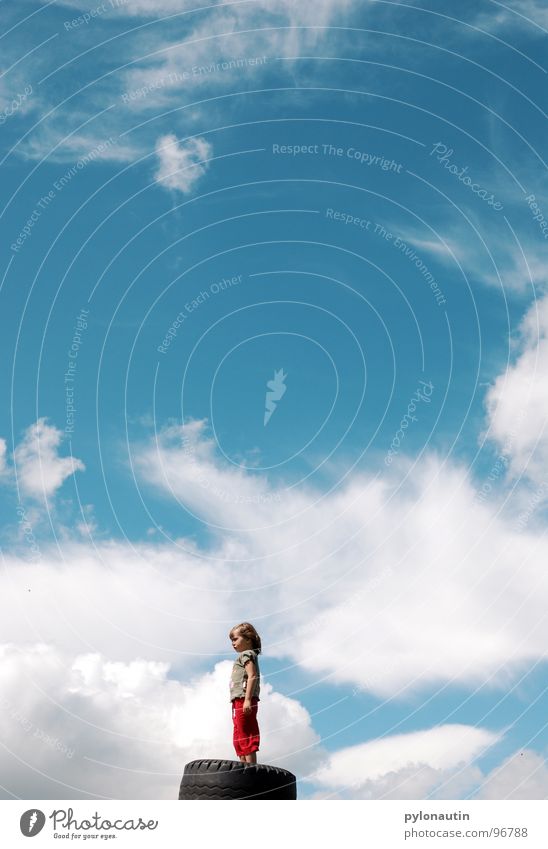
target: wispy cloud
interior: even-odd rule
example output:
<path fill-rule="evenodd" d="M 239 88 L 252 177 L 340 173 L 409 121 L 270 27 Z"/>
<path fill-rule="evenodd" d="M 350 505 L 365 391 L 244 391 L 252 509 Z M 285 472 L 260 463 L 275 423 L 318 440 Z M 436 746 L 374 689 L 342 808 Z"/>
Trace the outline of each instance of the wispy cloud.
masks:
<path fill-rule="evenodd" d="M 7 462 L 7 444 L 5 439 L 0 438 L 0 480 L 4 479 L 9 473 L 9 468 Z"/>
<path fill-rule="evenodd" d="M 544 249 L 525 216 L 524 208 L 519 208 L 521 228 L 519 236 L 503 221 L 492 221 L 481 219 L 470 209 L 466 209 L 469 224 L 460 216 L 445 212 L 439 212 L 434 235 L 416 226 L 402 226 L 395 222 L 391 225 L 394 232 L 406 243 L 415 247 L 422 258 L 430 257 L 458 275 L 467 279 L 471 285 L 477 282 L 503 290 L 509 294 L 530 294 L 535 288 L 548 285 L 548 270 L 544 257 Z"/>
<path fill-rule="evenodd" d="M 327 39 L 337 39 L 337 34 L 329 30 L 329 23 L 357 5 L 356 0 L 321 0 L 313 5 L 286 0 L 250 0 L 232 4 L 216 4 L 203 8 L 196 14 L 183 14 L 196 6 L 169 0 L 132 0 L 112 7 L 107 4 L 108 13 L 99 16 L 90 23 L 99 27 L 122 17 L 155 17 L 174 15 L 163 27 L 134 32 L 130 42 L 117 42 L 120 67 L 116 73 L 101 77 L 79 97 L 77 112 L 72 99 L 69 107 L 60 107 L 16 150 L 27 157 L 41 159 L 57 144 L 56 157 L 68 162 L 75 154 L 75 144 L 70 141 L 70 133 L 80 134 L 79 127 L 90 118 L 101 128 L 93 136 L 124 138 L 110 154 L 112 161 L 131 161 L 146 153 L 151 130 L 145 127 L 134 136 L 143 136 L 138 140 L 122 135 L 134 129 L 135 112 L 178 108 L 192 101 L 199 90 L 202 97 L 210 88 L 217 92 L 232 87 L 240 88 L 244 79 L 251 79 L 254 88 L 261 88 L 265 75 L 270 72 L 269 57 L 297 57 Z M 84 0 L 68 0 L 63 6 L 89 13 L 89 4 Z M 95 37 L 92 26 L 82 25 L 77 29 L 79 38 L 92 42 Z M 193 118 L 190 110 L 185 110 L 186 127 Z M 78 155 L 84 152 L 85 144 L 76 146 Z M 277 63 L 278 73 L 284 74 L 284 65 Z"/>
<path fill-rule="evenodd" d="M 60 117 L 59 122 L 49 123 L 33 132 L 16 150 L 23 158 L 42 161 L 46 160 L 50 163 L 70 163 L 76 167 L 80 160 L 86 163 L 122 163 L 131 162 L 142 156 L 144 152 L 139 145 L 116 135 L 119 127 L 107 121 L 105 129 L 111 129 L 115 135 L 102 135 L 89 132 L 74 131 L 74 117 L 70 116 L 70 127 L 66 125 L 65 117 Z"/>
<path fill-rule="evenodd" d="M 481 25 L 490 30 L 503 30 L 519 28 L 526 28 L 529 37 L 537 36 L 542 37 L 548 28 L 548 9 L 544 0 L 513 0 L 512 4 L 506 3 L 495 3 L 488 11 L 480 10 L 475 20 L 475 25 Z"/>

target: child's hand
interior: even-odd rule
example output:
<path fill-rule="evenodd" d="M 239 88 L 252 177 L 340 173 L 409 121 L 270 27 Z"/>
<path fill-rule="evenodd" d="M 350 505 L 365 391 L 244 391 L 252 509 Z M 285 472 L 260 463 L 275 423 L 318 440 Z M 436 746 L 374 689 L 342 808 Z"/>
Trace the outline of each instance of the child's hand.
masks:
<path fill-rule="evenodd" d="M 252 711 L 252 706 L 251 701 L 245 700 L 244 701 L 242 709 L 244 713 L 248 713 Z"/>

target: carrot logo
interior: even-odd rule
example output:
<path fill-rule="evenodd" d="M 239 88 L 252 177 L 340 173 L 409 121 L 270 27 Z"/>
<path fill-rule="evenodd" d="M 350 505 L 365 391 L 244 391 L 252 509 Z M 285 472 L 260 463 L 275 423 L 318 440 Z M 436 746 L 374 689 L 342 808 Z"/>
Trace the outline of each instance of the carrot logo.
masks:
<path fill-rule="evenodd" d="M 32 837 L 38 834 L 43 828 L 45 824 L 45 816 L 43 812 L 37 809 L 31 809 L 22 814 L 20 821 L 20 829 L 23 835 L 28 837 Z"/>
<path fill-rule="evenodd" d="M 282 369 L 274 372 L 274 378 L 266 383 L 267 387 L 270 391 L 266 392 L 265 402 L 264 425 L 265 427 L 277 406 L 277 402 L 279 402 L 285 393 L 287 387 L 286 387 L 284 382 L 287 376 Z"/>

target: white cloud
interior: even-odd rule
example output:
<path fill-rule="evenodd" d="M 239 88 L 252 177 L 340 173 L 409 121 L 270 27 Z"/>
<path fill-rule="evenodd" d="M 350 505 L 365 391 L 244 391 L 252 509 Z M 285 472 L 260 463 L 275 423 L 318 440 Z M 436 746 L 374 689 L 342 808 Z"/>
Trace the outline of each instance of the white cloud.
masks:
<path fill-rule="evenodd" d="M 470 768 L 471 763 L 499 740 L 499 735 L 484 729 L 461 725 L 444 725 L 426 730 L 390 736 L 340 750 L 332 754 L 327 763 L 311 776 L 311 780 L 331 791 L 342 792 L 349 798 L 366 798 L 420 799 L 435 793 L 437 787 L 449 781 L 454 782 L 452 789 L 469 785 L 482 774 L 476 769 Z"/>
<path fill-rule="evenodd" d="M 186 141 L 179 141 L 174 134 L 167 134 L 158 139 L 155 148 L 159 163 L 155 176 L 156 180 L 167 188 L 179 191 L 186 194 L 191 192 L 208 167 L 208 160 L 212 154 L 212 147 L 204 138 L 192 138 Z"/>
<path fill-rule="evenodd" d="M 409 691 L 441 681 L 470 685 L 488 681 L 492 687 L 502 687 L 532 660 L 544 657 L 548 628 L 545 612 L 548 599 L 541 588 L 548 545 L 542 537 L 513 530 L 494 502 L 479 503 L 466 469 L 425 454 L 416 467 L 403 457 L 382 479 L 361 474 L 328 496 L 311 489 L 277 489 L 263 475 L 244 471 L 218 460 L 213 441 L 207 438 L 203 421 L 168 427 L 154 441 L 136 446 L 132 462 L 140 477 L 196 516 L 219 538 L 219 552 L 234 562 L 235 586 L 247 590 L 241 597 L 242 607 L 251 599 L 254 618 L 266 617 L 269 644 L 275 644 L 278 657 L 291 656 L 307 672 L 331 684 L 352 684 L 378 695 L 407 697 Z M 329 635 L 342 635 L 335 642 Z"/>
<path fill-rule="evenodd" d="M 313 798 L 392 799 L 455 799 L 464 797 L 482 799 L 546 799 L 548 795 L 548 764 L 543 756 L 531 750 L 518 751 L 491 770 L 488 774 L 484 774 L 476 762 L 492 746 L 501 741 L 502 735 L 485 729 L 461 725 L 445 725 L 418 732 L 395 735 L 346 748 L 330 754 L 325 763 L 308 779 L 323 788 Z"/>
<path fill-rule="evenodd" d="M 138 652 L 143 658 L 195 667 L 206 662 L 207 657 L 223 650 L 229 653 L 228 630 L 235 623 L 230 621 L 230 568 L 224 575 L 222 561 L 216 566 L 195 556 L 190 544 L 186 545 L 187 553 L 176 545 L 144 545 L 112 542 L 88 544 L 81 541 L 63 541 L 60 551 L 40 540 L 40 563 L 29 563 L 15 555 L 4 553 L 2 575 L 0 579 L 0 642 L 23 644 L 30 640 L 55 644 L 66 652 L 97 651 L 108 656 L 114 647 L 119 660 L 130 661 Z"/>
<path fill-rule="evenodd" d="M 22 440 L 16 447 L 14 453 L 14 470 L 18 485 L 23 495 L 39 500 L 53 496 L 67 478 L 79 470 L 84 472 L 85 466 L 81 460 L 73 457 L 61 457 L 58 452 L 62 437 L 62 432 L 54 426 L 47 424 L 47 419 L 43 417 L 26 429 Z"/>
<path fill-rule="evenodd" d="M 147 482 L 162 492 L 178 499 L 192 510 L 214 524 L 217 517 L 230 530 L 239 530 L 269 526 L 277 517 L 272 515 L 272 506 L 275 501 L 278 515 L 285 512 L 284 503 L 276 490 L 264 476 L 251 475 L 240 469 L 219 463 L 215 450 L 215 441 L 206 435 L 207 425 L 205 420 L 188 421 L 183 425 L 169 425 L 163 428 L 155 440 L 136 446 L 133 462 L 136 469 Z M 287 516 L 291 518 L 291 511 L 299 497 L 296 493 L 287 507 Z M 303 497 L 303 507 L 307 503 Z"/>
<path fill-rule="evenodd" d="M 227 682 L 230 675 L 231 661 L 218 662 L 210 673 L 181 682 L 170 676 L 170 664 L 137 658 L 129 662 L 112 661 L 98 653 L 68 654 L 42 643 L 18 648 L 11 645 L 0 646 L 0 732 L 4 745 L 0 769 L 0 784 L 21 798 L 141 798 L 176 799 L 185 762 L 200 757 L 236 759 L 232 744 L 232 724 Z M 259 761 L 282 764 L 301 773 L 315 767 L 321 757 L 308 712 L 296 701 L 275 692 L 267 682 L 262 686 L 259 719 L 262 736 Z"/>
<path fill-rule="evenodd" d="M 489 428 L 488 435 L 500 448 L 502 453 L 508 456 L 510 472 L 514 478 L 527 477 L 537 484 L 546 482 L 548 458 L 548 295 L 532 303 L 520 327 L 520 336 L 517 358 L 497 378 L 487 394 L 486 401 Z"/>
<path fill-rule="evenodd" d="M 526 749 L 515 753 L 492 771 L 483 782 L 477 797 L 481 799 L 517 799 L 532 800 L 548 798 L 548 764 L 545 758 L 531 750 Z"/>

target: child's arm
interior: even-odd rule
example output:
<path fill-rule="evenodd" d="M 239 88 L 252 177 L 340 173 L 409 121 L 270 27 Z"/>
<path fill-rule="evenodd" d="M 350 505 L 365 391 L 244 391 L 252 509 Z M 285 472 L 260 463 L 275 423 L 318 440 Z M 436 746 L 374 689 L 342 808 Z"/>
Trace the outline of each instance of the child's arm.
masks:
<path fill-rule="evenodd" d="M 250 712 L 252 708 L 252 704 L 251 699 L 257 677 L 255 663 L 250 659 L 245 662 L 245 669 L 247 673 L 247 679 L 246 692 L 242 709 L 244 713 Z"/>

